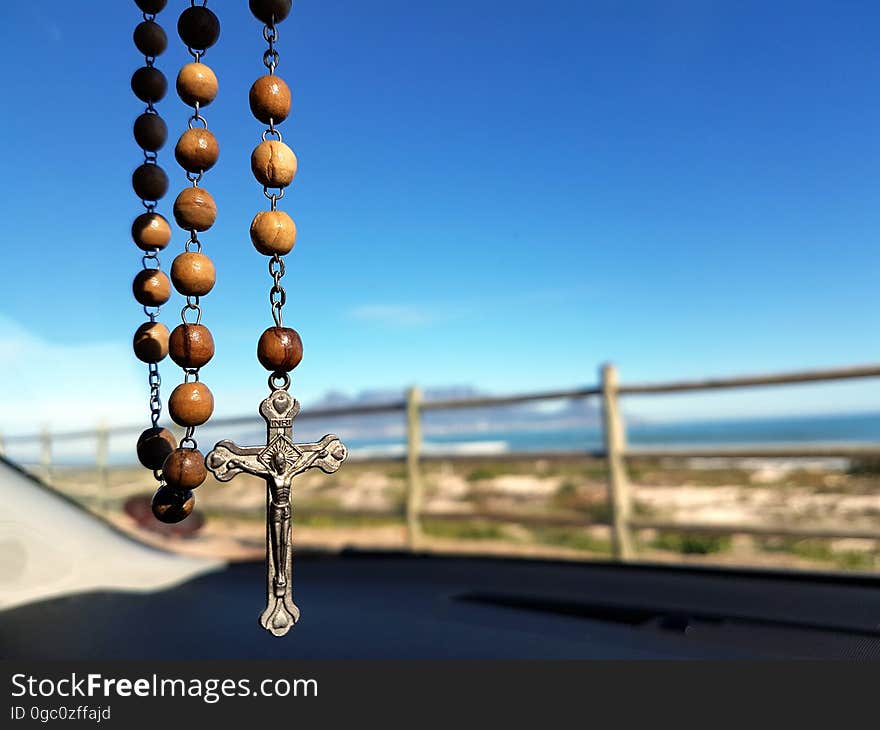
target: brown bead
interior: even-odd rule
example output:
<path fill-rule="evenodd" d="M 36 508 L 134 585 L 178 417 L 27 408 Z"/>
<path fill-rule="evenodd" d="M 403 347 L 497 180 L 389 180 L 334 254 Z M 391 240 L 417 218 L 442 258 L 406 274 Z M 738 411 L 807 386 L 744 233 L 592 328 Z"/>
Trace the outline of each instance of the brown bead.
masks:
<path fill-rule="evenodd" d="M 144 200 L 159 200 L 166 194 L 169 182 L 167 175 L 163 169 L 158 165 L 145 163 L 136 168 L 132 175 L 132 186 L 137 196 Z"/>
<path fill-rule="evenodd" d="M 294 246 L 296 238 L 296 226 L 293 220 L 286 212 L 279 210 L 273 211 L 261 211 L 254 217 L 250 229 L 250 235 L 254 246 L 258 252 L 268 256 L 277 255 L 284 255 L 290 252 Z"/>
<path fill-rule="evenodd" d="M 213 356 L 215 351 L 213 339 L 211 334 L 207 327 L 197 324 L 184 323 L 179 325 L 172 331 L 169 341 L 169 348 L 171 359 L 182 368 L 200 368 L 209 362 Z"/>
<path fill-rule="evenodd" d="M 252 113 L 258 120 L 266 124 L 272 123 L 277 124 L 285 120 L 289 114 L 291 106 L 291 93 L 287 84 L 277 76 L 273 74 L 263 76 L 257 79 L 252 86 L 249 93 L 249 102 Z"/>
<path fill-rule="evenodd" d="M 140 360 L 147 363 L 158 363 L 167 356 L 169 349 L 169 330 L 165 325 L 159 322 L 145 322 L 136 329 L 133 339 L 133 347 L 136 357 Z"/>
<path fill-rule="evenodd" d="M 204 455 L 196 448 L 177 448 L 168 455 L 162 467 L 163 475 L 168 486 L 184 490 L 195 489 L 203 483 L 208 475 L 204 460 Z"/>
<path fill-rule="evenodd" d="M 160 101 L 165 95 L 167 91 L 167 80 L 164 74 L 155 67 L 143 66 L 135 71 L 131 79 L 131 88 L 135 95 L 142 101 L 147 103 Z"/>
<path fill-rule="evenodd" d="M 199 187 L 186 187 L 176 198 L 173 208 L 173 214 L 178 225 L 185 230 L 205 231 L 213 225 L 216 219 L 217 209 L 215 201 L 207 191 Z"/>
<path fill-rule="evenodd" d="M 137 117 L 133 126 L 133 132 L 136 143 L 142 148 L 147 151 L 157 151 L 163 147 L 167 139 L 167 126 L 163 119 L 157 114 L 151 113 L 144 113 Z"/>
<path fill-rule="evenodd" d="M 145 20 L 137 25 L 134 31 L 133 36 L 134 43 L 138 50 L 146 56 L 153 57 L 161 55 L 167 49 L 167 37 L 165 32 L 159 24 L 151 20 Z"/>
<path fill-rule="evenodd" d="M 177 26 L 179 36 L 188 47 L 193 49 L 204 50 L 214 45 L 220 36 L 220 24 L 216 15 L 206 7 L 200 6 L 193 6 L 183 11 L 179 17 Z"/>
<path fill-rule="evenodd" d="M 219 156 L 219 146 L 215 136 L 209 130 L 201 128 L 193 128 L 185 131 L 181 136 L 175 148 L 175 157 L 178 163 L 188 172 L 197 173 L 209 170 L 216 162 Z"/>
<path fill-rule="evenodd" d="M 182 101 L 189 106 L 193 106 L 197 103 L 202 107 L 206 106 L 214 100 L 218 92 L 218 80 L 212 69 L 204 63 L 188 63 L 181 68 L 176 81 L 177 92 Z"/>
<path fill-rule="evenodd" d="M 185 296 L 203 296 L 209 293 L 215 284 L 216 276 L 214 264 L 208 256 L 197 252 L 185 252 L 178 255 L 173 261 L 170 275 L 175 288 L 179 293 Z"/>
<path fill-rule="evenodd" d="M 135 0 L 137 5 L 144 13 L 153 14 L 159 13 L 166 6 L 167 0 Z"/>
<path fill-rule="evenodd" d="M 172 392 L 169 399 L 168 408 L 169 413 L 174 422 L 183 427 L 196 426 L 203 424 L 208 420 L 213 412 L 214 404 L 213 395 L 206 385 L 200 382 L 192 382 L 179 384 Z"/>
<path fill-rule="evenodd" d="M 251 157 L 251 164 L 253 173 L 256 179 L 262 184 L 269 187 L 285 187 L 291 183 L 296 173 L 297 167 L 297 159 L 289 146 L 279 140 L 267 140 L 260 143 L 254 150 Z"/>
<path fill-rule="evenodd" d="M 146 212 L 137 216 L 132 223 L 131 232 L 133 241 L 140 249 L 147 251 L 162 249 L 171 241 L 171 229 L 167 220 L 160 214 L 153 212 Z"/>
<path fill-rule="evenodd" d="M 300 336 L 294 329 L 282 327 L 269 327 L 261 336 L 258 343 L 257 352 L 258 361 L 268 370 L 288 372 L 292 370 L 301 362 L 303 355 L 303 348 Z"/>
<path fill-rule="evenodd" d="M 264 23 L 268 24 L 273 22 L 278 23 L 284 20 L 288 15 L 291 9 L 292 0 L 249 0 L 249 4 L 251 12 L 256 18 Z"/>
<path fill-rule="evenodd" d="M 141 464 L 148 469 L 155 470 L 161 469 L 166 458 L 176 447 L 176 440 L 174 436 L 167 428 L 153 427 L 142 432 L 138 439 L 136 448 L 138 458 Z"/>
<path fill-rule="evenodd" d="M 139 272 L 133 280 L 133 294 L 137 302 L 145 306 L 158 306 L 167 302 L 170 297 L 171 287 L 168 276 L 158 269 L 146 269 Z"/>
<path fill-rule="evenodd" d="M 194 509 L 195 501 L 193 493 L 188 490 L 181 490 L 168 486 L 163 486 L 156 491 L 151 504 L 152 511 L 157 520 L 167 524 L 174 524 L 180 522 L 190 515 Z"/>

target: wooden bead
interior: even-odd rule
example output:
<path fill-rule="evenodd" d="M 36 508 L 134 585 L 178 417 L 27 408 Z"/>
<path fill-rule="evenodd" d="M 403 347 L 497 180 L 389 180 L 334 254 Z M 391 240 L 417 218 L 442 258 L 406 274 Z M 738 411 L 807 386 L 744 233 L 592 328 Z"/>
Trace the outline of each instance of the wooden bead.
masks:
<path fill-rule="evenodd" d="M 193 382 L 179 384 L 171 393 L 168 404 L 168 410 L 171 417 L 178 425 L 185 427 L 201 425 L 207 421 L 213 412 L 214 404 L 213 395 L 206 385 L 200 382 Z"/>
<path fill-rule="evenodd" d="M 288 15 L 291 9 L 292 0 L 249 0 L 249 4 L 251 12 L 256 18 L 264 23 L 268 24 L 273 22 L 278 23 L 284 20 Z"/>
<path fill-rule="evenodd" d="M 169 349 L 169 330 L 165 325 L 159 322 L 145 322 L 136 329 L 133 339 L 133 347 L 136 357 L 140 360 L 147 363 L 158 363 L 167 356 Z"/>
<path fill-rule="evenodd" d="M 200 6 L 193 6 L 183 11 L 179 17 L 177 27 L 180 38 L 191 49 L 204 50 L 214 45 L 220 36 L 220 24 L 216 15 L 206 7 Z"/>
<path fill-rule="evenodd" d="M 142 432 L 138 439 L 136 448 L 138 458 L 141 464 L 148 469 L 155 470 L 161 469 L 166 458 L 176 447 L 176 440 L 174 436 L 167 428 L 153 427 Z"/>
<path fill-rule="evenodd" d="M 184 323 L 179 325 L 172 331 L 169 341 L 169 348 L 171 359 L 182 368 L 200 368 L 209 362 L 213 356 L 215 351 L 213 339 L 211 334 L 207 327 L 197 324 Z"/>
<path fill-rule="evenodd" d="M 186 64 L 181 68 L 176 81 L 177 92 L 182 101 L 189 106 L 193 106 L 197 103 L 202 107 L 206 106 L 214 100 L 218 92 L 218 80 L 212 69 L 203 62 Z"/>
<path fill-rule="evenodd" d="M 150 251 L 164 248 L 171 241 L 171 229 L 167 220 L 160 214 L 153 212 L 146 212 L 137 216 L 132 223 L 131 232 L 133 241 L 141 250 Z"/>
<path fill-rule="evenodd" d="M 217 209 L 214 199 L 207 191 L 199 187 L 188 187 L 181 191 L 175 201 L 173 208 L 173 215 L 178 225 L 185 230 L 205 231 L 213 225 L 216 219 Z"/>
<path fill-rule="evenodd" d="M 282 327 L 269 327 L 261 336 L 258 343 L 257 352 L 258 361 L 268 370 L 287 372 L 291 371 L 301 362 L 303 355 L 303 348 L 300 336 L 294 329 Z"/>
<path fill-rule="evenodd" d="M 292 181 L 296 173 L 297 167 L 297 159 L 289 146 L 279 140 L 267 140 L 260 143 L 253 152 L 251 158 L 252 171 L 256 179 L 265 186 L 279 188 L 288 186 Z"/>
<path fill-rule="evenodd" d="M 150 14 L 158 14 L 165 6 L 168 0 L 135 0 L 138 7 L 144 12 Z"/>
<path fill-rule="evenodd" d="M 204 460 L 204 455 L 196 448 L 177 448 L 168 455 L 162 467 L 163 476 L 168 486 L 185 490 L 194 489 L 201 485 L 207 477 L 207 471 Z"/>
<path fill-rule="evenodd" d="M 139 272 L 135 277 L 133 283 L 133 294 L 137 302 L 145 306 L 158 306 L 167 302 L 170 297 L 171 287 L 168 276 L 158 269 L 146 269 Z"/>
<path fill-rule="evenodd" d="M 215 284 L 216 277 L 214 264 L 209 257 L 201 253 L 193 252 L 184 252 L 177 256 L 173 261 L 170 275 L 175 289 L 184 296 L 203 296 L 209 293 Z"/>
<path fill-rule="evenodd" d="M 168 524 L 174 524 L 180 522 L 191 514 L 194 508 L 195 500 L 193 493 L 188 490 L 181 490 L 168 486 L 163 486 L 156 491 L 151 504 L 152 512 L 158 521 Z"/>
<path fill-rule="evenodd" d="M 143 149 L 147 151 L 157 151 L 163 147 L 167 139 L 167 126 L 163 119 L 158 114 L 148 113 L 144 113 L 137 117 L 133 126 L 133 132 L 136 143 Z"/>
<path fill-rule="evenodd" d="M 287 84 L 277 76 L 273 74 L 262 76 L 255 81 L 249 92 L 249 102 L 252 113 L 258 120 L 266 124 L 272 123 L 277 124 L 285 120 L 289 114 L 291 106 L 291 93 Z"/>
<path fill-rule="evenodd" d="M 191 173 L 199 173 L 210 169 L 216 162 L 219 156 L 219 146 L 215 136 L 209 130 L 201 128 L 193 128 L 185 131 L 181 136 L 175 148 L 175 157 L 179 165 Z"/>
<path fill-rule="evenodd" d="M 137 25 L 133 34 L 133 41 L 138 50 L 146 56 L 153 57 L 161 55 L 167 49 L 167 37 L 165 32 L 159 24 L 151 20 L 145 20 Z"/>
<path fill-rule="evenodd" d="M 296 238 L 296 225 L 290 216 L 284 211 L 277 210 L 273 211 L 261 211 L 254 217 L 250 229 L 250 236 L 256 250 L 262 254 L 269 256 L 277 254 L 284 255 L 290 252 L 294 246 Z"/>
<path fill-rule="evenodd" d="M 131 88 L 135 95 L 142 101 L 147 103 L 160 101 L 165 95 L 167 91 L 167 80 L 164 74 L 155 67 L 143 66 L 135 71 L 131 79 Z"/>
<path fill-rule="evenodd" d="M 169 182 L 167 175 L 163 169 L 158 165 L 145 163 L 136 168 L 132 175 L 132 185 L 135 192 L 138 197 L 144 200 L 159 200 L 166 194 Z"/>

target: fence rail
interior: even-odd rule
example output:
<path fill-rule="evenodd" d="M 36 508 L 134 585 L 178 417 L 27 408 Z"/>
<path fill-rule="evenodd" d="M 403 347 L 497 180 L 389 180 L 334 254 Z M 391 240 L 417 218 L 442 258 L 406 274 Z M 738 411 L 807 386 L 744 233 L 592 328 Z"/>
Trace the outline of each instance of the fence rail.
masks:
<path fill-rule="evenodd" d="M 550 400 L 600 397 L 604 448 L 596 450 L 510 453 L 490 456 L 494 459 L 519 460 L 590 457 L 607 461 L 612 548 L 615 558 L 625 561 L 636 557 L 634 533 L 644 529 L 712 534 L 745 534 L 773 536 L 880 539 L 880 531 L 764 525 L 663 522 L 635 518 L 627 465 L 630 460 L 673 458 L 746 458 L 751 457 L 880 459 L 880 444 L 799 444 L 656 448 L 628 448 L 620 404 L 620 396 L 657 394 L 812 383 L 880 377 L 880 364 L 721 378 L 621 385 L 614 364 L 602 366 L 598 386 L 498 396 L 423 401 L 419 388 L 409 388 L 404 399 L 383 403 L 311 409 L 300 414 L 299 419 L 308 419 L 400 413 L 406 420 L 406 449 L 404 455 L 375 457 L 364 461 L 397 461 L 406 464 L 406 497 L 404 513 L 410 549 L 417 550 L 422 537 L 423 521 L 475 519 L 498 522 L 519 522 L 545 525 L 586 526 L 594 523 L 576 516 L 514 512 L 441 512 L 424 510 L 421 464 L 437 460 L 486 460 L 487 455 L 473 454 L 451 456 L 423 453 L 421 423 L 423 412 L 511 405 Z M 100 487 L 108 485 L 107 460 L 110 436 L 139 434 L 142 426 L 101 427 L 53 434 L 47 428 L 36 434 L 0 436 L 0 454 L 8 444 L 39 444 L 41 475 L 51 480 L 53 443 L 94 437 L 97 443 L 95 460 Z M 212 419 L 214 427 L 252 425 L 257 419 L 251 416 Z M 343 510 L 320 510 L 322 515 L 353 514 Z M 382 511 L 369 515 L 391 517 L 401 514 Z"/>

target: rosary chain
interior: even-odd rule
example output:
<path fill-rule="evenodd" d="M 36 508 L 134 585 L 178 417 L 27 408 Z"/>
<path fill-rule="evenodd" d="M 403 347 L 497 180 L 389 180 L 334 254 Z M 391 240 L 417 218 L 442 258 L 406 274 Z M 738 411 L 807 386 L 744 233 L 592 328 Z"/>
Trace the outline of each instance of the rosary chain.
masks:
<path fill-rule="evenodd" d="M 148 377 L 147 382 L 149 390 L 148 403 L 152 428 L 158 430 L 163 408 L 161 396 L 161 377 L 159 371 L 158 361 L 152 357 L 148 363 Z M 144 249 L 145 241 L 136 241 L 143 251 L 141 258 L 142 269 L 146 271 L 158 271 L 161 267 L 159 256 L 160 246 Z M 152 144 L 138 137 L 137 141 L 142 145 L 143 164 L 158 167 L 158 150 L 163 143 Z M 152 118 L 151 124 L 164 125 L 154 104 L 154 99 L 151 97 L 146 100 L 143 115 L 148 120 Z M 142 304 L 143 312 L 148 317 L 149 325 L 157 324 L 161 306 L 157 304 Z M 157 54 L 162 52 L 162 47 L 145 48 L 144 67 L 151 69 L 155 68 Z M 158 199 L 141 197 L 141 203 L 148 214 L 153 214 L 158 204 Z M 151 468 L 154 477 L 161 487 L 165 483 L 161 468 Z M 157 13 L 142 12 L 143 23 L 155 24 Z"/>
<path fill-rule="evenodd" d="M 182 100 L 193 109 L 187 120 L 187 129 L 183 134 L 176 153 L 178 161 L 184 169 L 186 180 L 193 189 L 199 189 L 206 169 L 210 168 L 217 159 L 215 150 L 213 161 L 201 159 L 198 164 L 179 155 L 180 147 L 187 135 L 197 137 L 200 146 L 205 138 L 214 139 L 208 130 L 208 122 L 201 109 L 213 100 L 216 89 L 216 79 L 208 66 L 200 66 L 201 78 L 213 78 L 215 86 L 212 95 L 203 90 L 190 89 L 185 93 L 180 84 L 187 66 L 182 70 L 178 80 L 178 91 Z M 212 12 L 207 10 L 207 0 L 190 0 L 189 5 L 181 14 L 178 29 L 185 46 L 194 60 L 188 67 L 201 64 L 209 46 L 213 45 L 219 35 L 219 22 Z M 202 283 L 173 277 L 175 288 L 186 297 L 180 315 L 183 339 L 195 335 L 197 327 L 201 327 L 202 311 L 199 294 L 205 294 L 213 285 L 213 279 L 205 290 Z M 183 253 L 175 261 L 175 266 L 181 261 L 202 259 L 201 266 L 210 265 L 210 260 L 201 255 L 203 246 L 198 233 L 209 228 L 213 220 L 206 225 L 182 218 L 177 221 L 188 234 Z M 183 372 L 183 385 L 200 383 L 200 369 L 214 353 L 212 345 L 207 359 L 197 360 L 191 357 L 188 349 L 176 359 Z M 206 421 L 181 416 L 175 408 L 172 395 L 171 416 L 186 429 L 179 448 L 197 449 L 194 420 L 202 423 Z M 201 383 L 200 399 L 213 399 L 206 387 Z M 199 335 L 207 338 L 210 343 L 210 333 Z M 211 200 L 207 192 L 198 193 Z M 192 130 L 205 130 L 204 134 L 197 132 Z M 189 193 L 180 193 L 179 199 Z"/>
<path fill-rule="evenodd" d="M 274 281 L 269 293 L 270 309 L 275 326 L 279 328 L 283 328 L 283 308 L 287 301 L 286 292 L 281 283 L 281 279 L 285 274 L 285 265 L 281 256 L 276 252 L 269 261 L 269 273 Z M 280 55 L 275 46 L 279 39 L 279 33 L 273 17 L 272 21 L 264 25 L 262 33 L 264 39 L 267 43 L 267 48 L 263 56 L 263 62 L 270 75 L 274 75 L 280 60 Z M 285 193 L 285 187 L 274 189 L 264 185 L 263 190 L 264 195 L 270 202 L 270 211 L 277 211 L 277 202 L 283 198 Z M 268 136 L 274 136 L 278 142 L 284 141 L 281 131 L 276 127 L 274 118 L 269 118 L 268 126 L 261 134 L 262 141 L 266 141 Z M 286 382 L 289 386 L 289 375 Z M 273 382 L 270 377 L 270 388 Z"/>

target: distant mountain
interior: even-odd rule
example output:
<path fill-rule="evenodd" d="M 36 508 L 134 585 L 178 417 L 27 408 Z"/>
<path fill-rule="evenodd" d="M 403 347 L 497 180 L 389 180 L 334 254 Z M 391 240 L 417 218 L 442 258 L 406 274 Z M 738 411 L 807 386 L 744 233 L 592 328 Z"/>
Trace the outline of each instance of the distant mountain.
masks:
<path fill-rule="evenodd" d="M 423 419 L 423 429 L 426 435 L 436 434 L 510 431 L 594 427 L 599 424 L 600 414 L 596 399 L 579 399 L 547 401 L 492 407 L 465 408 L 425 412 Z M 332 419 L 335 426 L 352 434 L 399 436 L 404 430 L 402 412 L 359 416 L 340 416 Z M 318 401 L 310 404 L 310 409 L 333 408 L 400 402 L 405 398 L 405 389 L 370 389 L 352 396 L 337 392 L 330 392 Z M 424 401 L 486 397 L 493 395 L 467 384 L 423 389 Z"/>

